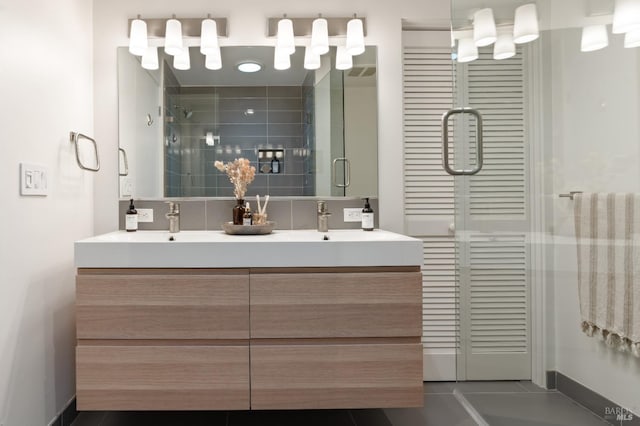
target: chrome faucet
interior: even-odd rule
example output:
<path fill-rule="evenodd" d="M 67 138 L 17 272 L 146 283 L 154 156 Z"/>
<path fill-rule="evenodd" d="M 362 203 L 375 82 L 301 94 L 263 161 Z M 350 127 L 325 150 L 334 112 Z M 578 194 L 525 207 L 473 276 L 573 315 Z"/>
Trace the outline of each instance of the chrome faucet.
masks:
<path fill-rule="evenodd" d="M 179 203 L 173 202 L 168 202 L 169 206 L 169 212 L 165 216 L 169 221 L 169 233 L 175 233 L 180 232 L 180 207 Z"/>
<path fill-rule="evenodd" d="M 317 206 L 317 230 L 320 232 L 328 232 L 328 219 L 331 214 L 328 210 L 327 206 L 326 201 L 318 201 Z"/>

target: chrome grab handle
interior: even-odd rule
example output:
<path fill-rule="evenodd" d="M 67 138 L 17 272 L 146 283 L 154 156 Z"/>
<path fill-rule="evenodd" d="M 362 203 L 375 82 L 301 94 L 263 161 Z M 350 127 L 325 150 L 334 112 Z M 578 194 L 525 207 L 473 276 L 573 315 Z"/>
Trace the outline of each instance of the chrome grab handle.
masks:
<path fill-rule="evenodd" d="M 83 134 L 74 132 L 70 132 L 70 141 L 75 144 L 75 151 L 77 163 L 80 168 L 84 170 L 96 172 L 99 171 L 100 167 L 99 160 L 97 144 L 95 140 Z M 95 162 L 96 166 L 95 168 L 86 166 L 81 162 L 79 149 L 78 142 L 81 138 L 89 140 L 93 145 L 95 153 Z"/>
<path fill-rule="evenodd" d="M 443 164 L 443 168 L 448 174 L 456 176 L 461 175 L 475 175 L 482 169 L 483 163 L 483 137 L 482 116 L 478 110 L 466 107 L 461 108 L 455 108 L 450 110 L 443 114 L 441 121 L 442 132 Z M 460 170 L 451 168 L 449 160 L 449 119 L 452 115 L 459 114 L 468 114 L 475 116 L 476 120 L 476 166 L 472 169 L 464 169 Z"/>
<path fill-rule="evenodd" d="M 333 182 L 334 186 L 341 188 L 346 188 L 350 186 L 350 161 L 345 157 L 340 157 L 334 159 L 332 163 L 332 168 Z M 345 179 L 343 184 L 339 184 L 337 181 L 336 166 L 339 161 L 342 161 L 345 165 L 344 179 Z"/>
<path fill-rule="evenodd" d="M 122 153 L 124 164 L 125 169 L 124 173 L 120 172 L 119 171 L 119 176 L 128 176 L 129 173 L 128 160 L 126 152 L 123 148 L 118 148 L 120 154 L 121 153 Z"/>

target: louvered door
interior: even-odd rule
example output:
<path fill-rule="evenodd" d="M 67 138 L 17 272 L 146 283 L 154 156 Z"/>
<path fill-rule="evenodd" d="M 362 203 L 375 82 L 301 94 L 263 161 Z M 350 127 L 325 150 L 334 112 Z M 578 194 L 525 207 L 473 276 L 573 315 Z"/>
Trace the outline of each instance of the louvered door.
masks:
<path fill-rule="evenodd" d="M 524 99 L 526 85 L 522 53 L 507 61 L 493 61 L 490 50 L 482 51 L 480 60 L 464 65 L 452 63 L 448 33 L 406 32 L 404 55 L 405 209 L 406 232 L 423 240 L 425 257 L 423 276 L 423 333 L 426 380 L 489 380 L 530 378 L 530 363 L 528 313 L 527 240 L 528 220 L 526 198 L 527 173 L 524 131 L 526 113 Z M 471 177 L 451 177 L 442 170 L 440 118 L 452 105 L 476 108 L 483 114 L 485 163 L 481 173 Z M 454 161 L 457 168 L 471 165 L 475 162 L 474 135 L 469 123 L 460 122 L 453 126 Z"/>

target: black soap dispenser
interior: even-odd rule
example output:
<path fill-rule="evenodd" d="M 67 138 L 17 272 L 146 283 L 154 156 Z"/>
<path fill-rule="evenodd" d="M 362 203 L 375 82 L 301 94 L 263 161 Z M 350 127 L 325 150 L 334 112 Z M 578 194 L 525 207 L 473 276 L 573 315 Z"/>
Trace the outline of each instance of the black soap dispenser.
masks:
<path fill-rule="evenodd" d="M 374 210 L 370 207 L 369 198 L 365 198 L 365 205 L 362 211 L 361 219 L 362 227 L 363 231 L 373 231 L 374 227 Z"/>
<path fill-rule="evenodd" d="M 138 227 L 138 214 L 133 203 L 133 199 L 131 199 L 130 204 L 126 212 L 125 219 L 125 228 L 127 232 L 133 232 L 137 231 Z"/>
<path fill-rule="evenodd" d="M 275 152 L 274 151 L 273 158 L 271 161 L 271 173 L 277 174 L 281 173 L 280 162 Z"/>

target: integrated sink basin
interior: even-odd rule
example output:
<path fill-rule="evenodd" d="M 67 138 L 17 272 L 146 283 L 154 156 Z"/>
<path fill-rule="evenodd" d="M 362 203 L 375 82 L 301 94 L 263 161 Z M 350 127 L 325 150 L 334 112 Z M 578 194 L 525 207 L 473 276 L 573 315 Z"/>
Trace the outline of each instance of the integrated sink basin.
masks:
<path fill-rule="evenodd" d="M 164 231 L 142 231 L 132 232 L 118 231 L 81 240 L 75 243 L 75 263 L 78 268 L 86 267 L 183 268 L 293 267 L 356 266 L 409 266 L 422 264 L 422 241 L 399 234 L 381 230 L 367 232 L 360 230 L 333 230 L 323 233 L 312 230 L 277 230 L 267 235 L 229 235 L 221 231 L 184 231 L 174 234 Z"/>

